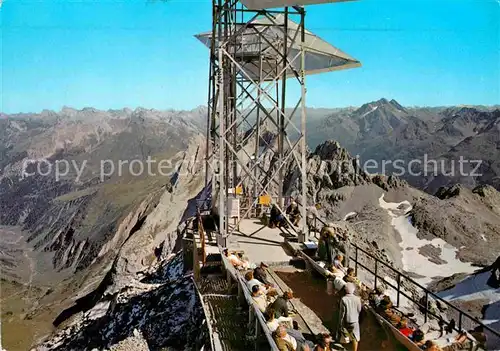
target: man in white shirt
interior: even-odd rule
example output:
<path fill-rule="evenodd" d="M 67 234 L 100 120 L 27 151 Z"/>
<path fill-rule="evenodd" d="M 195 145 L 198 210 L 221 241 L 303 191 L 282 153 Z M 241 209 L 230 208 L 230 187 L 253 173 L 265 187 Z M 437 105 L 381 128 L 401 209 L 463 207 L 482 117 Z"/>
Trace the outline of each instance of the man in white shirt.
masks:
<path fill-rule="evenodd" d="M 254 285 L 251 289 L 252 293 L 252 297 L 254 301 L 257 305 L 259 309 L 264 314 L 268 306 L 267 298 L 266 298 L 265 294 L 263 294 L 258 285 Z"/>
<path fill-rule="evenodd" d="M 261 290 L 264 294 L 267 294 L 268 290 L 267 288 L 263 283 L 258 280 L 254 278 L 253 274 L 254 273 L 250 271 L 245 274 L 245 279 L 248 287 L 251 292 L 253 288 L 253 287 L 257 285 Z"/>
<path fill-rule="evenodd" d="M 271 332 L 275 332 L 278 328 L 281 325 L 285 325 L 287 329 L 292 329 L 293 327 L 293 318 L 291 317 L 286 317 L 282 316 L 278 318 L 275 318 L 275 312 L 272 308 L 268 308 L 266 311 L 267 318 L 266 319 L 266 323 Z"/>

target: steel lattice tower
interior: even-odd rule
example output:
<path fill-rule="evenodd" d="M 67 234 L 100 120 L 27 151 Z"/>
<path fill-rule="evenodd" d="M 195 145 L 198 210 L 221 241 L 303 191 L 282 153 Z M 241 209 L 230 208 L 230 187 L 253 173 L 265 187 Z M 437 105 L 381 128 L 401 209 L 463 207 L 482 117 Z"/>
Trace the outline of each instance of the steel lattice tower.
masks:
<path fill-rule="evenodd" d="M 298 176 L 296 181 L 298 192 L 294 197 L 300 205 L 302 221 L 299 230 L 301 241 L 307 240 L 306 217 L 307 194 L 306 171 L 306 75 L 359 66 L 359 62 L 326 43 L 305 29 L 305 10 L 303 6 L 294 6 L 270 10 L 252 0 L 241 0 L 247 7 L 237 0 L 213 0 L 213 14 L 212 31 L 196 35 L 210 50 L 206 159 L 206 185 L 212 183 L 212 201 L 220 216 L 219 229 L 222 238 L 226 238 L 237 226 L 229 224 L 231 203 L 236 196 L 236 189 L 244 184 L 249 206 L 240 218 L 245 218 L 261 195 L 269 195 L 272 202 L 283 212 L 284 201 L 283 186 L 285 167 L 292 167 Z M 293 84 L 301 90 L 293 105 L 286 88 Z M 263 169 L 263 158 L 272 149 L 273 160 L 271 169 Z M 264 132 L 273 139 L 263 137 Z"/>

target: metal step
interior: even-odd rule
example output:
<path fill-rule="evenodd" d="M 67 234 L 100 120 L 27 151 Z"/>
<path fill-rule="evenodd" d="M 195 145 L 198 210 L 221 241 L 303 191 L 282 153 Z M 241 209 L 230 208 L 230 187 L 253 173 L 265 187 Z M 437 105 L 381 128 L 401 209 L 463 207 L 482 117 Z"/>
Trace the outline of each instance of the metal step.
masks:
<path fill-rule="evenodd" d="M 238 297 L 234 294 L 228 294 L 228 284 L 226 279 L 221 275 L 209 275 L 202 277 L 198 284 L 204 303 L 207 307 L 207 322 L 210 323 L 213 332 L 221 342 L 223 350 L 245 351 L 254 349 L 254 343 L 248 339 L 246 334 L 248 329 L 248 313 L 246 309 L 241 309 L 238 301 Z"/>

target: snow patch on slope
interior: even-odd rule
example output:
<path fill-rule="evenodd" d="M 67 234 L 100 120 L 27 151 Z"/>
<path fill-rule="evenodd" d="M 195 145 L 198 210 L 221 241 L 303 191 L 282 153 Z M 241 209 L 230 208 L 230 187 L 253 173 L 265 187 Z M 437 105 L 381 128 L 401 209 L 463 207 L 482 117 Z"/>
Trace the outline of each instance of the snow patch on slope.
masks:
<path fill-rule="evenodd" d="M 489 286 L 487 282 L 492 272 L 488 271 L 470 276 L 469 277 L 457 284 L 452 288 L 438 293 L 438 296 L 449 301 L 471 301 L 482 300 L 489 301 L 486 303 L 487 307 L 484 313 L 484 318 L 483 322 L 491 328 L 495 330 L 500 330 L 500 289 L 496 289 Z M 495 337 L 491 332 L 485 331 L 487 338 L 487 343 L 488 349 L 495 350 L 500 350 L 500 338 Z"/>
<path fill-rule="evenodd" d="M 384 201 L 384 193 L 379 199 L 379 204 L 392 217 L 391 224 L 400 235 L 402 240 L 399 244 L 402 251 L 402 262 L 404 271 L 415 273 L 423 278 L 414 279 L 425 286 L 431 282 L 433 277 L 447 277 L 459 272 L 468 273 L 474 272 L 477 268 L 468 263 L 464 263 L 457 259 L 457 249 L 442 239 L 436 238 L 431 240 L 421 239 L 417 238 L 418 229 L 413 226 L 408 215 L 412 208 L 411 204 L 407 200 L 400 203 L 392 203 Z M 438 264 L 429 260 L 429 258 L 421 254 L 419 249 L 427 245 L 431 245 L 436 248 L 440 249 L 439 259 L 445 261 L 445 264 Z"/>
<path fill-rule="evenodd" d="M 375 111 L 376 109 L 377 111 L 378 106 L 371 106 L 372 108 L 371 110 L 363 114 L 360 118 L 362 118 Z"/>
<path fill-rule="evenodd" d="M 346 221 L 350 219 L 355 217 L 358 214 L 355 212 L 350 212 L 348 213 L 344 216 L 343 220 Z"/>

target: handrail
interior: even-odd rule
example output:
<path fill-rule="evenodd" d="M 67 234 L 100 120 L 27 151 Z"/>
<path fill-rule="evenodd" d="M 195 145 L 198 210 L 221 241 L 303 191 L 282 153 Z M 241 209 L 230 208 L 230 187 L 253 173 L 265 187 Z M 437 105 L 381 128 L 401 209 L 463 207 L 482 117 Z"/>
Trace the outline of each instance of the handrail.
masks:
<path fill-rule="evenodd" d="M 232 279 L 236 281 L 242 291 L 246 301 L 250 308 L 253 308 L 253 311 L 269 343 L 270 347 L 272 351 L 279 351 L 275 342 L 266 323 L 262 313 L 251 296 L 248 288 L 241 275 L 227 259 L 222 251 L 223 249 L 219 244 L 219 249 L 221 253 L 222 258 L 225 270 L 229 272 Z"/>
<path fill-rule="evenodd" d="M 374 288 L 377 288 L 377 280 L 380 279 L 392 288 L 397 290 L 397 305 L 399 308 L 400 296 L 402 295 L 420 307 L 424 309 L 424 321 L 427 322 L 428 316 L 429 314 L 438 319 L 442 318 L 431 311 L 428 308 L 429 297 L 444 304 L 458 314 L 458 324 L 454 329 L 458 332 L 463 332 L 463 317 L 467 318 L 476 325 L 481 327 L 500 338 L 500 332 L 493 329 L 468 313 L 463 311 L 444 299 L 440 297 L 406 275 L 381 260 L 370 253 L 351 242 L 350 244 L 354 249 L 354 257 L 350 256 L 348 257 L 355 262 L 355 272 L 358 273 L 358 265 L 365 269 L 375 277 Z M 410 296 L 401 290 L 401 278 L 403 278 L 412 284 L 423 290 L 426 306 L 424 306 L 412 296 Z M 397 285 L 395 286 L 388 282 L 385 278 L 378 274 L 378 265 L 381 264 L 392 271 L 392 272 L 397 274 Z M 373 271 L 359 262 L 358 252 L 360 251 L 370 258 L 375 261 L 375 269 Z M 317 225 L 317 221 L 324 225 L 327 223 L 315 215 L 315 228 Z"/>
<path fill-rule="evenodd" d="M 205 265 L 206 263 L 206 251 L 205 232 L 203 226 L 203 222 L 198 207 L 197 211 L 198 231 L 198 233 L 200 237 L 202 254 L 202 264 Z"/>
<path fill-rule="evenodd" d="M 222 259 L 225 270 L 229 272 L 230 273 L 233 280 L 237 280 L 237 273 L 235 267 L 229 262 L 227 258 L 224 254 L 223 252 L 223 248 L 219 245 L 218 244 L 218 248 L 221 254 Z"/>
<path fill-rule="evenodd" d="M 194 286 L 198 297 L 199 298 L 206 318 L 209 335 L 209 338 L 211 346 L 211 351 L 222 351 L 223 349 L 219 339 L 217 344 L 215 341 L 213 329 L 208 317 L 210 314 L 206 305 L 203 299 L 203 297 L 197 286 L 196 282 L 192 276 L 191 278 Z"/>
<path fill-rule="evenodd" d="M 261 326 L 266 337 L 268 341 L 272 351 L 279 351 L 279 350 L 272 336 L 262 313 L 251 296 L 248 288 L 240 275 L 238 275 L 238 283 L 242 286 L 244 295 L 247 302 L 254 310 L 255 315 Z"/>

